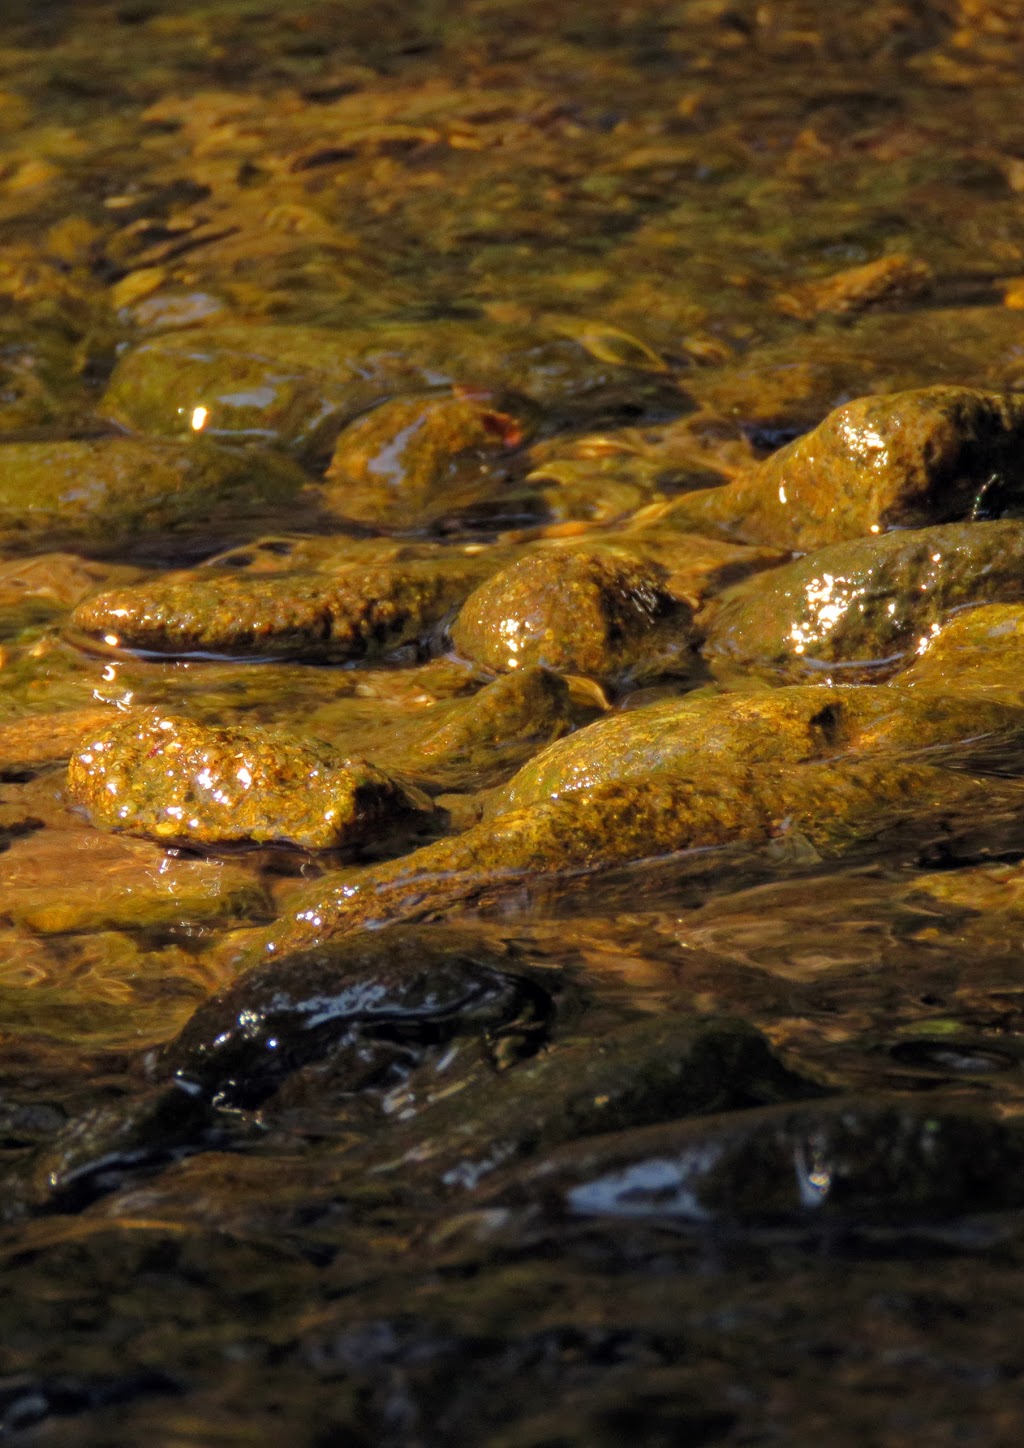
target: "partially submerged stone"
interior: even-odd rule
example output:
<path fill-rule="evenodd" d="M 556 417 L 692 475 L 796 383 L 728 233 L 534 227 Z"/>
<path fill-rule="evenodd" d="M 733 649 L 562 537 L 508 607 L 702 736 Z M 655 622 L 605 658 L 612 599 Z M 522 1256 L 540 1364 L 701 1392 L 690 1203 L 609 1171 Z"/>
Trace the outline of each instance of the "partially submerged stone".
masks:
<path fill-rule="evenodd" d="M 507 492 L 510 458 L 524 439 L 525 421 L 504 408 L 500 398 L 466 392 L 438 396 L 425 395 L 389 400 L 347 426 L 340 435 L 324 480 L 324 499 L 333 514 L 374 527 L 407 532 L 427 528 L 439 521 L 478 511 L 509 515 L 510 501 L 502 507 L 502 492 Z"/>
<path fill-rule="evenodd" d="M 424 802 L 368 763 L 343 757 L 329 745 L 258 726 L 215 728 L 153 709 L 137 709 L 83 738 L 68 765 L 68 802 L 84 811 L 98 828 L 144 835 L 157 840 L 213 845 L 237 842 L 290 844 L 313 850 L 363 843 L 386 828 L 427 808 Z"/>
<path fill-rule="evenodd" d="M 446 708 L 447 717 L 437 727 L 409 743 L 402 742 L 393 753 L 385 744 L 379 758 L 404 774 L 449 788 L 479 788 L 506 780 L 513 769 L 525 762 L 536 750 L 593 718 L 598 709 L 574 697 L 565 679 L 549 670 L 534 665 L 497 678 L 470 698 L 453 700 Z"/>
<path fill-rule="evenodd" d="M 673 507 L 673 522 L 694 531 L 711 531 L 742 542 L 806 550 L 895 528 L 912 528 L 964 518 L 1013 492 L 1024 454 L 1024 401 L 1017 396 L 950 386 L 940 386 L 886 395 L 863 397 L 833 410 L 818 427 L 772 454 L 766 461 L 725 486 L 684 495 Z"/>
<path fill-rule="evenodd" d="M 997 691 L 1015 699 L 1024 695 L 1024 603 L 999 603 L 967 608 L 955 613 L 923 637 L 909 666 L 900 672 L 896 680 L 899 686 L 964 690 L 982 689 Z"/>
<path fill-rule="evenodd" d="M 265 525 L 268 513 L 284 509 L 293 516 L 308 485 L 304 473 L 285 458 L 256 449 L 221 449 L 203 440 L 187 444 L 113 437 L 84 441 L 6 443 L 0 446 L 0 540 L 8 547 L 40 549 L 51 539 L 63 546 L 70 543 L 101 554 L 140 543 L 158 544 L 164 550 L 177 538 L 201 533 L 206 540 L 243 535 Z"/>
<path fill-rule="evenodd" d="M 267 916 L 271 903 L 260 885 L 242 869 L 232 863 L 175 857 L 147 841 L 118 839 L 89 831 L 47 829 L 12 842 L 0 857 L 0 888 L 3 898 L 2 912 L 7 918 L 44 935 L 117 929 L 146 930 L 168 925 Z"/>
<path fill-rule="evenodd" d="M 710 791 L 749 779 L 761 765 L 800 765 L 857 753 L 930 751 L 964 741 L 1014 743 L 1024 740 L 1024 710 L 998 702 L 874 687 L 806 685 L 751 693 L 675 698 L 606 716 L 538 753 L 489 804 L 492 816 L 604 786 L 643 786 L 661 779 L 691 779 Z"/>
<path fill-rule="evenodd" d="M 399 860 L 317 882 L 291 902 L 288 916 L 241 947 L 275 955 L 357 929 L 404 919 L 429 918 L 460 903 L 509 891 L 544 876 L 584 873 L 680 851 L 708 851 L 727 846 L 760 847 L 797 840 L 803 857 L 838 860 L 863 851 L 909 850 L 914 858 L 923 838 L 941 837 L 946 847 L 966 831 L 975 850 L 979 822 L 990 839 L 1004 820 L 1016 840 L 1024 794 L 1018 782 L 987 779 L 883 756 L 792 765 L 774 763 L 716 773 L 706 780 L 669 775 L 621 783 L 615 781 L 500 813 L 457 836 L 428 845 Z M 703 863 L 713 869 L 714 855 Z"/>
<path fill-rule="evenodd" d="M 720 595 L 706 615 L 704 653 L 719 669 L 746 665 L 787 679 L 838 671 L 850 681 L 890 671 L 921 648 L 951 613 L 967 605 L 1024 598 L 1024 524 L 1006 520 L 986 523 L 953 524 L 843 543 L 816 551 L 785 566 L 747 580 Z"/>
<path fill-rule="evenodd" d="M 379 658 L 424 636 L 460 603 L 491 567 L 486 560 L 459 555 L 424 561 L 344 567 L 336 571 L 249 576 L 235 572 L 173 575 L 139 586 L 102 593 L 78 606 L 71 618 L 71 628 L 115 645 L 152 653 L 178 655 L 201 654 L 330 662 Z"/>
<path fill-rule="evenodd" d="M 0 636 L 13 637 L 26 628 L 50 623 L 62 617 L 83 598 L 102 587 L 133 582 L 141 576 L 140 570 L 128 565 L 103 564 L 68 552 L 51 552 L 28 558 L 16 558 L 0 565 Z"/>
<path fill-rule="evenodd" d="M 464 603 L 451 630 L 457 652 L 500 673 L 532 665 L 585 675 L 611 684 L 634 683 L 661 675 L 687 675 L 695 667 L 693 616 L 690 607 L 668 591 L 665 570 L 626 555 L 597 550 L 532 553 L 484 582 Z"/>

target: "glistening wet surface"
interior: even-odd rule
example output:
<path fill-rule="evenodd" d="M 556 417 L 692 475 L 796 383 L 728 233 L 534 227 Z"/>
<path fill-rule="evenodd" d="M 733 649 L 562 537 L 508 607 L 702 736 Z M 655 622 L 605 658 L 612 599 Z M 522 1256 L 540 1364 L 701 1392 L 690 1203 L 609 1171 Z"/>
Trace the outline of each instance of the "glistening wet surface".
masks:
<path fill-rule="evenodd" d="M 40 1448 L 293 1444 L 300 1448 L 611 1448 L 615 1445 L 1005 1445 L 1020 1441 L 1024 1259 L 1024 124 L 1019 103 L 1024 25 L 1012 0 L 691 0 L 536 7 L 514 0 L 7 3 L 0 26 L 0 1047 L 0 1438 Z"/>

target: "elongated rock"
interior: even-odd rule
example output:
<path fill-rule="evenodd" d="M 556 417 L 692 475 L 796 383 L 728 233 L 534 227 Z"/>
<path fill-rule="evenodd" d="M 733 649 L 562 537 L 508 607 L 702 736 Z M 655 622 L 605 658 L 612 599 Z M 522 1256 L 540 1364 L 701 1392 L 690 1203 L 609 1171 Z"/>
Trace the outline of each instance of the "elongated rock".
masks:
<path fill-rule="evenodd" d="M 951 612 L 969 605 L 1024 598 L 1024 524 L 1007 520 L 983 523 L 945 525 L 838 544 L 741 583 L 723 593 L 702 618 L 707 633 L 702 652 L 718 669 L 745 665 L 785 680 L 837 672 L 850 683 L 885 674 L 924 646 Z"/>
<path fill-rule="evenodd" d="M 102 553 L 141 541 L 159 542 L 164 549 L 175 536 L 201 531 L 206 539 L 244 537 L 266 524 L 268 510 L 287 509 L 292 515 L 309 483 L 301 469 L 284 458 L 260 449 L 222 449 L 204 440 L 181 443 L 112 437 L 89 441 L 7 443 L 0 447 L 0 539 L 8 546 L 45 547 L 49 541 Z"/>
<path fill-rule="evenodd" d="M 342 757 L 328 745 L 257 726 L 216 728 L 150 709 L 138 709 L 85 736 L 69 762 L 67 789 L 69 803 L 85 811 L 96 827 L 142 835 L 160 841 L 181 841 L 209 845 L 233 842 L 288 843 L 310 849 L 328 849 L 366 840 L 375 832 L 428 806 L 371 765 Z"/>
<path fill-rule="evenodd" d="M 832 411 L 817 428 L 779 450 L 754 470 L 723 487 L 685 494 L 672 509 L 672 520 L 680 527 L 721 534 L 738 541 L 771 545 L 803 551 L 896 528 L 919 527 L 969 517 L 990 486 L 1004 495 L 1015 486 L 1024 456 L 1024 398 L 947 385 L 905 392 L 860 398 Z"/>
<path fill-rule="evenodd" d="M 447 557 L 437 564 L 422 561 L 348 567 L 333 573 L 306 572 L 252 577 L 235 573 L 172 576 L 144 585 L 107 591 L 83 602 L 70 617 L 71 629 L 131 649 L 170 655 L 206 654 L 331 662 L 380 657 L 426 633 L 463 599 L 488 570 L 486 561 Z"/>

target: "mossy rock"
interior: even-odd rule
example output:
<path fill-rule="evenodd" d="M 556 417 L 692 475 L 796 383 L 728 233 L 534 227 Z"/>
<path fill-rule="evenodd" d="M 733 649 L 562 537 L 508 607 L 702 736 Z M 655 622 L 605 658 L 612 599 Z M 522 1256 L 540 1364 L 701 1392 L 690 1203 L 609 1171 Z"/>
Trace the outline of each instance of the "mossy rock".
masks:
<path fill-rule="evenodd" d="M 83 602 L 70 617 L 72 630 L 132 649 L 164 655 L 201 654 L 330 662 L 379 658 L 423 637 L 457 606 L 493 566 L 486 557 L 442 554 L 435 560 L 344 566 L 335 571 L 306 571 L 268 575 L 198 570 L 131 587 L 107 591 Z"/>
<path fill-rule="evenodd" d="M 366 842 L 389 826 L 429 812 L 429 806 L 370 764 L 340 756 L 330 745 L 258 726 L 214 728 L 152 709 L 136 709 L 83 737 L 68 764 L 68 802 L 85 812 L 96 827 L 147 836 L 158 841 L 216 845 L 236 842 L 290 844 L 315 851 Z"/>
<path fill-rule="evenodd" d="M 268 516 L 277 511 L 294 517 L 309 483 L 301 470 L 285 459 L 260 449 L 223 449 L 202 440 L 187 444 L 113 437 L 88 441 L 26 442 L 0 444 L 0 542 L 10 548 L 40 550 L 52 542 L 102 554 L 142 543 L 167 548 L 168 539 L 199 534 L 220 542 L 266 528 Z"/>
<path fill-rule="evenodd" d="M 528 555 L 483 583 L 464 603 L 451 630 L 457 652 L 499 673 L 534 665 L 587 676 L 614 685 L 637 682 L 662 675 L 683 675 L 692 672 L 696 664 L 692 609 L 668 590 L 665 570 L 627 555 L 597 549 L 566 552 L 549 551 Z"/>
<path fill-rule="evenodd" d="M 745 666 L 786 680 L 837 673 L 848 681 L 883 676 L 924 646 L 951 613 L 968 605 L 1024 598 L 1024 523 L 1003 520 L 985 523 L 964 523 L 898 532 L 823 548 L 778 569 L 750 578 L 723 593 L 702 618 L 707 632 L 703 652 L 718 671 Z"/>
<path fill-rule="evenodd" d="M 684 495 L 672 509 L 676 525 L 720 534 L 744 542 L 804 551 L 897 528 L 914 528 L 969 517 L 978 506 L 989 508 L 1012 497 L 1024 456 L 1024 397 L 950 386 L 938 386 L 886 395 L 863 397 L 835 409 L 812 431 L 781 448 L 759 466 L 725 486 Z"/>
<path fill-rule="evenodd" d="M 1024 603 L 999 603 L 967 608 L 955 613 L 923 638 L 910 664 L 896 676 L 894 683 L 902 686 L 949 690 L 992 690 L 1014 699 L 1024 695 Z"/>

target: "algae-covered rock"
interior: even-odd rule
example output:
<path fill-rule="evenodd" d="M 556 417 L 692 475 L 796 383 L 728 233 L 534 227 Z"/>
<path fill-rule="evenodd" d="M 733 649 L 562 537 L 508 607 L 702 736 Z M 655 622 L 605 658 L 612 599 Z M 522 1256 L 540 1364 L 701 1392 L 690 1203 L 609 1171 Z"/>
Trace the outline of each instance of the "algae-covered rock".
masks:
<path fill-rule="evenodd" d="M 4 916 L 43 935 L 116 929 L 143 930 L 186 922 L 205 922 L 242 917 L 266 917 L 271 905 L 261 886 L 241 868 L 228 862 L 175 858 L 148 841 L 116 839 L 85 830 L 46 830 L 14 841 L 0 857 L 0 884 Z"/>
<path fill-rule="evenodd" d="M 91 731 L 80 743 L 68 765 L 68 802 L 84 810 L 97 827 L 144 835 L 163 841 L 185 841 L 206 845 L 232 842 L 287 843 L 310 849 L 327 849 L 362 841 L 427 806 L 369 763 L 344 758 L 328 745 L 274 730 L 251 727 L 214 728 L 148 708 L 128 712 L 105 728 Z"/>
<path fill-rule="evenodd" d="M 7 547 L 43 548 L 50 539 L 100 553 L 146 541 L 164 547 L 177 536 L 200 532 L 204 538 L 238 537 L 266 525 L 267 513 L 286 508 L 293 517 L 308 483 L 302 471 L 285 459 L 258 449 L 224 450 L 202 439 L 188 444 L 112 437 L 87 441 L 5 443 L 0 448 L 0 539 Z"/>
<path fill-rule="evenodd" d="M 1017 396 L 950 386 L 938 386 L 887 395 L 864 397 L 835 409 L 811 432 L 780 449 L 759 466 L 725 486 L 684 495 L 674 506 L 672 516 L 677 525 L 700 532 L 709 530 L 743 542 L 806 550 L 895 528 L 918 527 L 969 517 L 989 493 L 1004 499 L 1014 489 L 1024 454 L 1024 401 Z"/>
<path fill-rule="evenodd" d="M 489 804 L 492 815 L 603 786 L 643 785 L 661 779 L 691 779 L 710 791 L 729 782 L 742 782 L 762 765 L 798 765 L 855 753 L 930 750 L 964 741 L 1011 743 L 1024 740 L 1024 710 L 998 702 L 863 686 L 832 687 L 809 685 L 751 693 L 669 699 L 604 717 L 539 752 Z"/>
<path fill-rule="evenodd" d="M 341 427 L 387 397 L 455 384 L 516 392 L 561 417 L 589 416 L 628 407 L 634 414 L 645 402 L 682 408 L 682 394 L 671 378 L 652 371 L 644 359 L 610 357 L 594 351 L 585 337 L 571 337 L 552 330 L 437 322 L 423 325 L 394 324 L 369 330 L 335 331 L 316 327 L 256 325 L 243 328 L 226 326 L 157 335 L 120 358 L 100 407 L 101 414 L 129 428 L 178 438 L 197 428 L 210 435 L 249 438 L 281 445 L 307 456 L 328 450 Z"/>
<path fill-rule="evenodd" d="M 900 686 L 953 690 L 992 689 L 1016 698 L 1024 693 L 1024 604 L 1006 603 L 967 608 L 955 613 L 922 637 L 915 656 L 909 666 L 900 672 L 895 681 Z"/>
<path fill-rule="evenodd" d="M 105 592 L 81 604 L 72 615 L 71 628 L 125 647 L 160 654 L 199 654 L 337 662 L 359 658 L 377 658 L 424 636 L 456 606 L 492 568 L 485 557 L 443 556 L 439 560 L 345 567 L 333 572 L 300 572 L 255 577 L 237 573 L 192 572 L 133 587 Z"/>
<path fill-rule="evenodd" d="M 704 653 L 718 668 L 743 664 L 787 678 L 840 670 L 845 679 L 876 677 L 922 647 L 951 612 L 966 605 L 1024 598 L 1024 524 L 1005 520 L 985 523 L 953 524 L 837 544 L 741 583 L 721 594 L 703 620 L 706 630 Z"/>
<path fill-rule="evenodd" d="M 690 607 L 667 590 L 663 568 L 609 551 L 590 550 L 560 553 L 552 551 L 528 555 L 483 583 L 464 603 L 452 628 L 452 639 L 459 653 L 500 673 L 535 664 L 612 683 L 635 682 L 663 674 L 686 675 L 695 664 L 693 617 Z"/>
<path fill-rule="evenodd" d="M 411 532 L 484 506 L 491 513 L 510 515 L 511 500 L 502 508 L 500 494 L 506 489 L 510 457 L 524 438 L 525 422 L 502 407 L 500 399 L 467 393 L 458 395 L 394 398 L 348 425 L 340 434 L 325 476 L 324 498 L 333 514 L 379 528 Z"/>
<path fill-rule="evenodd" d="M 833 859 L 894 849 L 917 853 L 923 838 L 941 837 L 946 848 L 966 831 L 975 850 L 979 823 L 990 840 L 1004 823 L 1016 841 L 1024 792 L 1015 781 L 983 779 L 928 765 L 906 763 L 885 756 L 791 765 L 772 763 L 715 774 L 704 780 L 670 775 L 622 783 L 615 781 L 505 812 L 391 863 L 322 880 L 293 899 L 287 915 L 268 931 L 240 945 L 275 955 L 357 929 L 401 919 L 426 918 L 468 900 L 511 889 L 537 877 L 587 872 L 679 851 L 705 851 L 727 846 L 760 847 L 792 838 L 810 858 Z"/>

